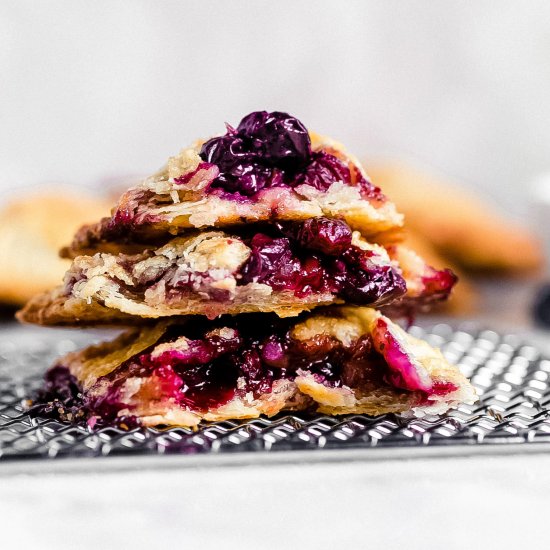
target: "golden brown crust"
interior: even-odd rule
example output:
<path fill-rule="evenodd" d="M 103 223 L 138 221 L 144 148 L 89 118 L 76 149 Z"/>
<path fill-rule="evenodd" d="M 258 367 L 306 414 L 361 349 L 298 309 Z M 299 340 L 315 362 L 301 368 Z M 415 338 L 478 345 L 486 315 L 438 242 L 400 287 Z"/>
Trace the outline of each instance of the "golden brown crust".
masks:
<path fill-rule="evenodd" d="M 102 236 L 105 232 L 111 221 L 111 217 L 104 217 L 97 223 L 80 226 L 72 238 L 65 241 L 70 243 L 59 249 L 59 257 L 66 259 L 73 259 L 81 255 L 92 255 L 96 253 L 100 250 L 105 253 L 116 254 L 122 253 L 129 254 L 136 254 L 142 252 L 145 247 L 146 242 L 149 246 L 154 240 L 154 236 L 145 234 L 143 243 L 125 243 L 103 240 Z"/>
<path fill-rule="evenodd" d="M 244 313 L 267 312 L 274 312 L 280 317 L 293 317 L 317 307 L 338 302 L 332 298 L 322 299 L 318 296 L 307 299 L 298 299 L 291 293 L 282 292 L 277 295 L 265 295 L 253 293 L 243 297 L 242 301 L 227 307 L 221 303 L 205 304 L 201 299 L 189 300 L 177 307 L 163 306 L 149 306 L 126 299 L 116 293 L 106 297 L 103 304 L 94 299 L 86 299 L 62 296 L 63 288 L 58 288 L 53 291 L 44 293 L 34 297 L 15 315 L 20 322 L 50 326 L 61 326 L 128 325 L 141 324 L 149 320 L 164 317 L 195 315 L 205 315 L 211 319 L 223 314 L 235 315 Z"/>
<path fill-rule="evenodd" d="M 23 308 L 15 314 L 19 322 L 50 326 L 79 326 L 112 325 L 126 325 L 143 324 L 143 318 L 124 313 L 118 310 L 106 307 L 93 300 L 89 302 L 80 299 L 70 298 L 64 295 L 62 287 L 58 287 L 52 291 L 46 291 L 31 298 Z"/>

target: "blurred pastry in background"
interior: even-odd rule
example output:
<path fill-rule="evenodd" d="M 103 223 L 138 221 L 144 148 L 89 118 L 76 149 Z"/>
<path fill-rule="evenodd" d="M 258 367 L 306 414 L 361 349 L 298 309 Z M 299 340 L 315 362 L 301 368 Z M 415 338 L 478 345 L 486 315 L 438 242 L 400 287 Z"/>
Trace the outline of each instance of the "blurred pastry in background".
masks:
<path fill-rule="evenodd" d="M 60 283 L 70 263 L 60 258 L 58 254 L 60 248 L 68 243 L 77 229 L 84 223 L 93 221 L 109 213 L 109 202 L 63 188 L 53 190 L 34 192 L 19 196 L 8 203 L 0 209 L 0 304 L 16 306 L 24 303 L 34 295 Z"/>
<path fill-rule="evenodd" d="M 396 203 L 398 210 L 404 214 L 407 225 L 414 233 L 414 240 L 423 237 L 433 250 L 444 258 L 440 265 L 448 265 L 450 260 L 467 271 L 500 273 L 512 275 L 530 273 L 543 265 L 542 248 L 535 237 L 524 227 L 511 221 L 476 194 L 406 164 L 369 162 L 369 175 L 374 184 L 378 185 Z M 429 256 L 415 240 L 414 248 L 429 261 Z M 456 287 L 463 287 L 465 278 L 461 278 L 462 283 Z"/>

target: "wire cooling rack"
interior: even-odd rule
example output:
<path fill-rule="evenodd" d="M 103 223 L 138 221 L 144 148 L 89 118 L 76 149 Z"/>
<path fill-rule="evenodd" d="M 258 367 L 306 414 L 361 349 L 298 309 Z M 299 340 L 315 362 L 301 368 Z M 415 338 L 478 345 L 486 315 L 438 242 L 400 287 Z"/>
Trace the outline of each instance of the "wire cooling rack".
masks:
<path fill-rule="evenodd" d="M 463 405 L 447 414 L 407 420 L 391 414 L 373 418 L 362 414 L 335 417 L 295 414 L 244 421 L 228 421 L 206 424 L 196 431 L 180 428 L 164 430 L 138 428 L 130 431 L 113 428 L 104 428 L 94 432 L 83 426 L 76 426 L 45 418 L 32 418 L 25 412 L 24 401 L 40 386 L 43 373 L 57 356 L 92 342 L 94 338 L 75 332 L 25 332 L 25 328 L 0 332 L 0 463 L 32 459 L 42 463 L 63 458 L 178 455 L 180 464 L 208 462 L 211 457 L 245 457 L 248 462 L 267 457 L 303 458 L 344 456 L 346 451 L 361 451 L 360 456 L 366 458 L 408 456 L 426 456 L 422 451 L 431 450 L 436 454 L 459 454 L 507 450 L 533 451 L 550 447 L 550 425 L 550 362 L 535 346 L 527 344 L 518 336 L 465 327 L 454 329 L 444 323 L 428 329 L 413 326 L 410 331 L 436 346 L 470 378 L 477 389 L 481 401 L 473 405 Z"/>

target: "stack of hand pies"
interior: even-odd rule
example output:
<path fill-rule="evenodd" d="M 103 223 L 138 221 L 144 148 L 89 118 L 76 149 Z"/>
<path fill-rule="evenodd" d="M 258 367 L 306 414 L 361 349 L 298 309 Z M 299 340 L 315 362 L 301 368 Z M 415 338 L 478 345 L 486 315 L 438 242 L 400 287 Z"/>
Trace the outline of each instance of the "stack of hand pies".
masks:
<path fill-rule="evenodd" d="M 390 318 L 406 317 L 447 297 L 457 279 L 449 270 L 436 271 L 416 254 L 398 243 L 404 219 L 380 189 L 372 184 L 356 159 L 334 141 L 308 132 L 299 120 L 283 112 L 254 112 L 245 117 L 236 128 L 228 126 L 225 134 L 198 144 L 169 159 L 165 167 L 122 195 L 109 218 L 82 228 L 61 255 L 73 259 L 62 286 L 33 298 L 17 316 L 21 321 L 49 325 L 82 326 L 109 325 L 132 327 L 116 339 L 65 356 L 50 369 L 38 400 L 42 411 L 67 420 L 128 426 L 195 426 L 201 422 L 275 415 L 279 412 L 305 410 L 327 414 L 440 413 L 460 403 L 476 400 L 474 388 L 436 349 L 401 330 Z"/>

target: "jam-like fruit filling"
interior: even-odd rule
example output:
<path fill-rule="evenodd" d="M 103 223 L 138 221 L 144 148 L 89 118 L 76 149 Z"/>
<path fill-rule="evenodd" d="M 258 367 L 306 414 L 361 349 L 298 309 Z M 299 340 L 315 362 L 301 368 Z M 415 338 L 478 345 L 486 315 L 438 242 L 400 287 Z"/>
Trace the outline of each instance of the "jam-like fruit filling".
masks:
<path fill-rule="evenodd" d="M 426 297 L 430 297 L 430 301 L 435 301 L 445 299 L 448 297 L 453 287 L 456 283 L 458 279 L 456 275 L 449 269 L 437 270 L 431 267 L 427 267 L 426 272 L 422 277 L 422 283 L 425 289 L 423 293 Z"/>
<path fill-rule="evenodd" d="M 309 133 L 303 124 L 296 118 L 284 112 L 274 112 L 258 111 L 245 116 L 236 128 L 226 124 L 227 130 L 224 135 L 212 138 L 203 144 L 200 154 L 205 163 L 216 165 L 219 170 L 219 174 L 208 188 L 208 192 L 223 191 L 228 198 L 252 197 L 263 189 L 279 186 L 295 187 L 299 185 L 306 184 L 325 192 L 333 183 L 339 182 L 358 187 L 365 198 L 382 199 L 381 191 L 365 178 L 357 166 L 327 151 L 312 151 Z M 187 174 L 175 181 L 184 185 L 188 180 Z"/>
<path fill-rule="evenodd" d="M 280 223 L 267 233 L 257 233 L 249 241 L 251 252 L 249 259 L 241 269 L 239 285 L 254 282 L 266 284 L 278 291 L 291 290 L 298 297 L 304 297 L 312 293 L 332 293 L 349 302 L 360 304 L 381 304 L 386 303 L 406 293 L 406 283 L 397 270 L 391 265 L 380 265 L 375 262 L 374 252 L 351 245 L 352 236 L 350 228 L 342 221 L 325 218 L 314 218 L 301 223 Z"/>
<path fill-rule="evenodd" d="M 388 378 L 393 386 L 413 391 L 417 390 L 430 392 L 432 388 L 432 380 L 427 370 L 414 360 L 409 353 L 407 353 L 403 345 L 394 334 L 390 330 L 386 321 L 382 318 L 377 321 L 372 334 L 374 345 L 377 351 L 385 358 L 390 370 L 388 374 Z"/>
<path fill-rule="evenodd" d="M 267 314 L 251 314 L 219 319 L 215 323 L 200 320 L 184 325 L 172 325 L 156 344 L 123 363 L 109 374 L 99 379 L 88 394 L 94 396 L 94 388 L 108 387 L 107 392 L 100 392 L 101 397 L 84 397 L 81 393 L 76 380 L 64 366 L 56 366 L 47 373 L 45 386 L 38 398 L 36 409 L 40 414 L 74 420 L 97 417 L 102 425 L 115 422 L 129 427 L 137 423 L 132 413 L 137 404 L 161 402 L 169 402 L 195 412 L 205 412 L 222 406 L 235 398 L 242 398 L 246 395 L 256 398 L 270 393 L 278 381 L 291 381 L 305 373 L 312 375 L 317 382 L 332 388 L 348 387 L 362 392 L 384 387 L 400 391 L 416 392 L 420 402 L 426 402 L 430 395 L 441 396 L 457 390 L 456 385 L 446 382 L 434 382 L 425 369 L 405 347 L 386 320 L 379 318 L 372 331 L 346 344 L 329 334 L 319 333 L 306 339 L 298 339 L 293 331 L 294 322 Z M 128 395 L 127 380 L 142 380 L 136 393 L 136 383 L 129 384 L 132 391 Z"/>
<path fill-rule="evenodd" d="M 106 425 L 115 425 L 127 430 L 139 425 L 139 421 L 134 415 L 122 415 L 118 414 L 124 406 L 117 399 L 113 399 L 108 395 L 101 399 L 88 399 L 83 393 L 76 378 L 72 375 L 67 367 L 60 365 L 56 365 L 47 371 L 42 388 L 37 392 L 32 401 L 32 407 L 29 412 L 34 415 L 48 417 L 80 424 L 86 423 L 90 428 Z"/>
<path fill-rule="evenodd" d="M 393 317 L 409 318 L 409 325 L 412 324 L 416 315 L 420 311 L 428 311 L 433 305 L 448 299 L 454 286 L 459 278 L 449 269 L 438 270 L 425 264 L 424 269 L 424 273 L 419 276 L 422 289 L 419 294 L 411 295 L 406 295 L 391 303 L 382 307 L 383 314 Z"/>

